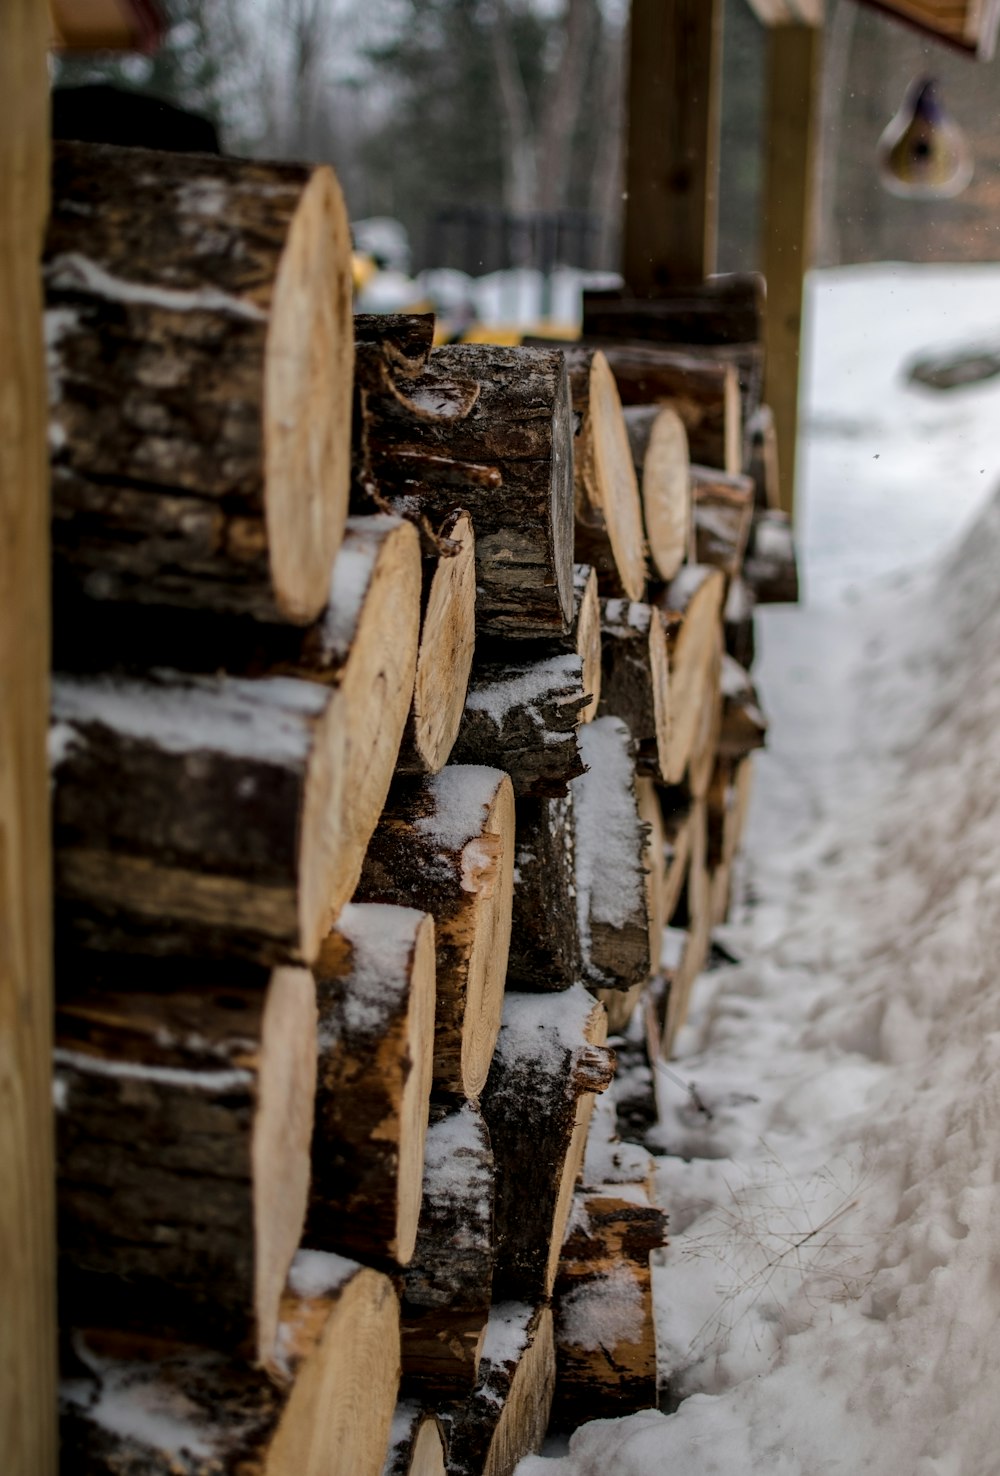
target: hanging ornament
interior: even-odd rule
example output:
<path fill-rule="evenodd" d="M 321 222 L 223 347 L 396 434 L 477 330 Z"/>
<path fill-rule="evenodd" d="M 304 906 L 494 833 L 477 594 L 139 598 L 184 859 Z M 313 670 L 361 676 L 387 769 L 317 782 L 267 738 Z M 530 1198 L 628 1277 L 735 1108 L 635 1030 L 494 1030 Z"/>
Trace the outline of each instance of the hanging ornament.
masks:
<path fill-rule="evenodd" d="M 964 135 L 941 101 L 937 85 L 931 78 L 917 78 L 910 84 L 900 108 L 881 136 L 878 147 L 879 174 L 884 187 L 898 196 L 927 200 L 953 197 L 965 189 L 973 176 L 972 156 Z"/>

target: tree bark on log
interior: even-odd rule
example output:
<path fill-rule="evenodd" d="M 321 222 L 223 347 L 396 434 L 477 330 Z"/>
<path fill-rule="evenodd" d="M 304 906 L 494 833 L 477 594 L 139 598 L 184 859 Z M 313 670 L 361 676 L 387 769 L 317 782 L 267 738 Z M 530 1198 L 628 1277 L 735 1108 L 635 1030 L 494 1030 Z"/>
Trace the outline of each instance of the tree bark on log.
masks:
<path fill-rule="evenodd" d="M 491 636 L 540 637 L 563 632 L 572 617 L 573 509 L 572 420 L 568 380 L 562 355 L 555 351 L 464 345 L 434 350 L 423 373 L 397 386 L 386 368 L 380 379 L 360 385 L 357 413 L 361 451 L 356 453 L 356 495 L 437 524 L 458 505 L 471 512 L 476 538 L 478 631 Z"/>
<path fill-rule="evenodd" d="M 514 852 L 514 799 L 509 777 L 494 768 L 449 764 L 436 775 L 417 781 L 401 781 L 396 787 L 368 848 L 356 900 L 414 907 L 430 913 L 435 920 L 437 997 L 433 1077 L 435 1090 L 476 1099 L 486 1079 L 500 1022 L 511 926 Z"/>
<path fill-rule="evenodd" d="M 425 368 L 433 346 L 436 316 L 432 313 L 410 314 L 376 314 L 354 314 L 354 331 L 356 347 L 359 355 L 370 356 L 373 349 L 395 375 L 405 378 L 416 377 Z"/>
<path fill-rule="evenodd" d="M 760 707 L 757 692 L 746 670 L 729 656 L 723 656 L 721 686 L 723 699 L 722 722 L 718 748 L 719 758 L 735 763 L 766 744 L 767 722 Z"/>
<path fill-rule="evenodd" d="M 162 680 L 57 677 L 53 685 L 55 877 L 62 921 L 78 940 L 91 946 L 163 953 L 218 952 L 270 962 L 310 962 L 357 869 L 346 828 L 343 789 L 348 715 L 340 693 L 294 679 L 181 679 L 166 673 Z"/>
<path fill-rule="evenodd" d="M 495 1295 L 535 1300 L 550 1296 L 576 1178 L 582 1163 L 594 1094 L 604 1091 L 614 1075 L 614 1053 L 602 1046 L 606 1035 L 606 1012 L 581 985 L 557 995 L 508 994 L 493 1064 L 482 1097 L 482 1110 L 490 1131 L 496 1166 L 496 1255 L 494 1271 Z"/>
<path fill-rule="evenodd" d="M 637 758 L 642 770 L 665 778 L 669 761 L 671 722 L 668 645 L 665 624 L 661 612 L 654 606 L 620 600 L 605 600 L 601 608 L 602 650 L 602 677 L 601 716 L 616 716 L 626 723 L 637 746 Z"/>
<path fill-rule="evenodd" d="M 153 1337 L 141 1341 L 87 1332 L 74 1336 L 77 1367 L 62 1393 L 62 1468 L 76 1476 L 318 1476 L 382 1476 L 398 1384 L 398 1306 L 388 1277 L 338 1257 L 303 1251 L 295 1260 L 283 1302 L 277 1344 L 279 1355 L 267 1372 L 200 1347 L 167 1345 Z"/>
<path fill-rule="evenodd" d="M 406 907 L 347 905 L 313 965 L 319 1013 L 319 1058 L 309 1213 L 305 1243 L 314 1248 L 401 1265 L 409 1263 L 416 1239 L 433 1061 L 435 994 L 435 947 L 432 917 Z"/>
<path fill-rule="evenodd" d="M 217 1346 L 250 1338 L 257 1358 L 271 1358 L 284 1282 L 299 1243 L 306 1211 L 316 1075 L 316 997 L 312 979 L 306 970 L 219 970 L 213 987 L 187 983 L 188 969 L 174 961 L 151 975 L 162 987 L 150 993 L 147 967 L 124 964 L 112 985 L 93 985 L 84 968 L 65 979 L 56 1025 L 55 1086 L 57 1108 L 60 1277 L 64 1315 L 77 1323 L 172 1328 Z"/>
<path fill-rule="evenodd" d="M 647 581 L 641 499 L 619 395 L 605 355 L 582 346 L 567 346 L 565 353 L 577 428 L 574 449 L 575 505 L 576 528 L 575 547 L 577 560 L 596 568 L 600 587 L 606 594 L 641 600 Z"/>
<path fill-rule="evenodd" d="M 635 780 L 639 819 L 646 832 L 643 860 L 649 931 L 649 949 L 650 971 L 655 971 L 660 957 L 662 932 L 667 920 L 664 909 L 665 896 L 667 841 L 662 809 L 656 784 L 650 777 L 640 777 Z M 609 1034 L 616 1035 L 626 1030 L 635 1008 L 647 984 L 645 977 L 625 992 L 608 989 L 597 989 L 593 991 L 607 1009 Z"/>
<path fill-rule="evenodd" d="M 94 598 L 211 607 L 270 620 L 306 623 L 321 614 L 343 528 L 349 490 L 352 347 L 350 236 L 340 188 L 329 169 L 61 142 L 55 146 L 52 203 L 45 254 L 53 458 L 53 534 L 56 582 L 78 585 Z"/>
<path fill-rule="evenodd" d="M 566 796 L 547 799 L 524 799 L 517 802 L 515 873 L 511 938 L 507 978 L 508 986 L 530 991 L 553 992 L 570 988 L 580 977 L 582 962 L 576 886 L 576 832 L 573 787 Z"/>
<path fill-rule="evenodd" d="M 509 772 L 517 798 L 565 795 L 569 783 L 584 771 L 578 738 L 582 712 L 592 699 L 583 682 L 583 664 L 577 655 L 559 654 L 537 659 L 520 644 L 508 649 L 508 659 L 474 664 L 464 712 L 452 755 L 457 764 L 490 764 Z"/>
<path fill-rule="evenodd" d="M 555 1366 L 551 1308 L 544 1306 L 535 1308 L 515 1302 L 503 1302 L 492 1309 L 485 1342 L 479 1382 L 473 1395 L 463 1404 L 440 1411 L 446 1434 L 448 1476 L 512 1476 L 517 1465 L 526 1455 L 540 1448 L 547 1428 L 554 1390 Z"/>
<path fill-rule="evenodd" d="M 731 582 L 727 594 L 723 614 L 725 647 L 727 654 L 748 671 L 752 668 L 756 657 L 755 623 L 754 619 L 755 599 L 752 590 L 742 577 Z"/>
<path fill-rule="evenodd" d="M 471 1391 L 476 1383 L 491 1300 L 494 1258 L 495 1163 L 488 1130 L 480 1111 L 469 1102 L 454 1110 L 434 1107 L 427 1137 L 419 1227 L 414 1255 L 402 1278 L 402 1354 L 404 1383 L 426 1402 L 432 1395 L 453 1398 Z"/>
<path fill-rule="evenodd" d="M 689 443 L 683 420 L 675 409 L 667 405 L 633 405 L 623 411 L 636 472 L 639 479 L 645 531 L 651 560 L 656 573 L 663 580 L 672 580 L 691 550 L 692 529 Z"/>
<path fill-rule="evenodd" d="M 446 1476 L 444 1440 L 440 1422 L 436 1416 L 412 1401 L 401 1401 L 396 1408 L 391 1427 L 388 1450 L 382 1476 Z"/>
<path fill-rule="evenodd" d="M 725 590 L 725 578 L 721 571 L 701 565 L 684 566 L 676 579 L 652 600 L 665 616 L 670 644 L 671 694 L 671 719 L 670 757 L 666 777 L 668 784 L 679 784 L 686 773 L 703 712 L 705 686 L 710 677 L 721 621 L 722 606 Z"/>
<path fill-rule="evenodd" d="M 742 466 L 742 417 L 739 376 L 735 364 L 703 356 L 683 349 L 643 343 L 599 340 L 612 372 L 627 416 L 632 408 L 670 408 L 679 418 L 687 436 L 689 459 L 736 473 Z"/>
<path fill-rule="evenodd" d="M 397 766 L 402 773 L 438 773 L 452 752 L 462 718 L 475 647 L 475 541 L 470 515 L 460 508 L 450 515 L 437 532 L 444 549 L 424 556 L 421 623 L 413 697 Z"/>
<path fill-rule="evenodd" d="M 581 732 L 581 747 L 589 771 L 573 784 L 576 825 L 576 872 L 577 908 L 583 960 L 582 978 L 590 987 L 625 990 L 645 980 L 650 973 L 649 923 L 643 861 L 645 835 L 638 811 L 632 742 L 626 725 L 616 717 L 602 717 Z"/>
<path fill-rule="evenodd" d="M 779 511 L 768 510 L 757 514 L 753 523 L 743 573 L 757 603 L 797 603 L 799 598 L 799 584 L 796 553 L 792 529 L 787 514 Z"/>
<path fill-rule="evenodd" d="M 750 477 L 724 475 L 707 467 L 691 465 L 691 486 L 695 540 L 695 563 L 721 569 L 729 580 L 740 576 L 749 536 L 754 504 L 754 487 Z"/>

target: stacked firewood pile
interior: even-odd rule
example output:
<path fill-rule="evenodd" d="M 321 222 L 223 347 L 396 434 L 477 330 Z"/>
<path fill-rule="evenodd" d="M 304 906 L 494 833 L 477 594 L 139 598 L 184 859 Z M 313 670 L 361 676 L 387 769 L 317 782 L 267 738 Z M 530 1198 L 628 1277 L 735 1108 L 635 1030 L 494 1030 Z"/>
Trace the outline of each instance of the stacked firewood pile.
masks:
<path fill-rule="evenodd" d="M 45 272 L 50 371 L 56 669 L 51 736 L 57 906 L 56 1078 L 65 1468 L 83 1476 L 380 1476 L 380 1472 L 503 1476 L 556 1425 L 652 1404 L 657 1390 L 648 1254 L 665 1240 L 647 1152 L 620 1138 L 609 1098 L 616 1057 L 607 1042 L 640 1006 L 651 1056 L 669 1053 L 714 923 L 724 915 L 761 716 L 746 668 L 752 655 L 751 535 L 757 486 L 772 494 L 766 417 L 744 434 L 740 355 L 645 346 L 636 356 L 664 378 L 625 394 L 633 323 L 618 356 L 593 349 L 433 347 L 429 318 L 351 319 L 349 232 L 331 171 L 65 144 L 57 146 Z M 765 510 L 757 523 L 758 565 L 780 566 Z"/>

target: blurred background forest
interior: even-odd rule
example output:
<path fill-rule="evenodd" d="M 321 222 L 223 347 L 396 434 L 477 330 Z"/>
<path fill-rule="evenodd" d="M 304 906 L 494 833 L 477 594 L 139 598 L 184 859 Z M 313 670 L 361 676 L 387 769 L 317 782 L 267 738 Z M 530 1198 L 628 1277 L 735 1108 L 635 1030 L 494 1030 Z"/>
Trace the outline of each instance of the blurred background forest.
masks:
<path fill-rule="evenodd" d="M 405 271 L 452 266 L 474 274 L 558 260 L 583 269 L 616 269 L 622 180 L 622 105 L 626 0 L 317 0 L 163 0 L 170 24 L 166 42 L 154 57 L 112 62 L 63 60 L 55 78 L 62 86 L 107 80 L 164 98 L 212 118 L 227 152 L 330 161 L 338 170 L 353 221 L 388 217 L 406 229 L 398 263 Z M 889 259 L 923 261 L 1000 260 L 1000 131 L 996 126 L 1000 62 L 978 66 L 852 0 L 827 0 L 817 261 L 821 264 Z M 765 36 L 744 0 L 727 0 L 725 18 L 719 268 L 738 270 L 756 267 Z M 935 75 L 974 150 L 976 176 L 963 196 L 928 206 L 892 197 L 880 187 L 874 164 L 876 142 L 913 76 Z"/>

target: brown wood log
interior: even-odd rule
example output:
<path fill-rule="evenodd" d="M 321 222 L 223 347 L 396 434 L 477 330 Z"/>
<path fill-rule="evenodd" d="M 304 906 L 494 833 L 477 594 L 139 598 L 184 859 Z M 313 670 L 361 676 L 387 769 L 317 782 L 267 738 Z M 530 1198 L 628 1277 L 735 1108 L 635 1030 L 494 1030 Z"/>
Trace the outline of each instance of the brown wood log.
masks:
<path fill-rule="evenodd" d="M 475 765 L 448 765 L 436 776 L 397 784 L 368 849 L 356 900 L 416 907 L 431 914 L 435 920 L 437 997 L 433 1078 L 436 1091 L 477 1098 L 487 1075 L 500 1022 L 511 925 L 514 851 L 514 799 L 509 777 L 498 770 Z"/>
<path fill-rule="evenodd" d="M 752 755 L 733 762 L 720 759 L 708 797 L 707 823 L 708 851 L 707 856 L 710 873 L 712 924 L 717 927 L 727 920 L 731 899 L 733 866 L 740 846 L 750 805 L 753 771 Z"/>
<path fill-rule="evenodd" d="M 86 966 L 61 970 L 55 1058 L 61 1299 L 64 1317 L 77 1323 L 178 1329 L 216 1347 L 250 1339 L 257 1358 L 271 1358 L 282 1290 L 301 1236 L 307 1201 L 316 1076 L 316 994 L 306 970 L 276 970 L 192 969 L 176 960 L 154 969 L 124 961 L 107 984 L 89 978 Z"/>
<path fill-rule="evenodd" d="M 318 1249 L 406 1266 L 416 1241 L 433 1059 L 435 998 L 435 951 L 433 919 L 425 913 L 402 907 L 351 904 L 344 908 L 313 966 L 319 1013 L 319 1059 L 309 1215 L 304 1243 Z"/>
<path fill-rule="evenodd" d="M 705 963 L 711 940 L 712 918 L 711 885 L 707 862 L 707 818 L 705 801 L 698 801 L 691 810 L 691 851 L 682 904 L 687 938 L 671 980 L 665 1001 L 662 1036 L 659 1045 L 659 1052 L 664 1060 L 672 1054 L 679 1031 L 687 1018 L 693 986 Z"/>
<path fill-rule="evenodd" d="M 461 725 L 451 755 L 456 764 L 490 764 L 509 772 L 517 798 L 565 795 L 569 782 L 584 771 L 578 739 L 582 711 L 592 699 L 583 682 L 583 664 L 578 655 L 558 654 L 537 658 L 524 641 L 508 647 L 504 657 L 474 663 Z"/>
<path fill-rule="evenodd" d="M 721 686 L 723 700 L 721 729 L 718 748 L 720 758 L 731 761 L 738 761 L 757 749 L 766 746 L 767 722 L 761 709 L 758 694 L 746 670 L 726 654 L 722 661 Z"/>
<path fill-rule="evenodd" d="M 576 522 L 575 547 L 577 560 L 595 567 L 601 589 L 607 594 L 642 600 L 647 582 L 642 507 L 636 474 L 615 380 L 603 353 L 576 344 L 565 348 L 574 414 L 577 426 L 574 450 L 575 510 Z"/>
<path fill-rule="evenodd" d="M 721 683 L 722 664 L 725 658 L 721 630 L 717 630 L 706 669 L 699 716 L 688 765 L 687 784 L 691 796 L 696 800 L 703 800 L 708 792 L 717 757 L 722 721 L 723 701 Z"/>
<path fill-rule="evenodd" d="M 388 1450 L 382 1476 L 446 1476 L 445 1455 L 442 1427 L 438 1418 L 414 1401 L 401 1401 L 396 1408 L 391 1427 Z"/>
<path fill-rule="evenodd" d="M 641 407 L 671 408 L 679 418 L 687 436 L 689 459 L 737 473 L 742 465 L 742 416 L 739 374 L 735 364 L 684 349 L 640 342 L 597 339 L 611 368 L 627 418 L 631 409 Z"/>
<path fill-rule="evenodd" d="M 691 805 L 687 803 L 664 807 L 664 792 L 660 790 L 659 795 L 664 828 L 666 861 L 664 877 L 662 907 L 665 925 L 669 923 L 675 914 L 686 877 L 688 864 L 691 852 L 693 831 Z"/>
<path fill-rule="evenodd" d="M 572 617 L 573 509 L 572 418 L 568 380 L 562 355 L 556 351 L 471 345 L 434 349 L 422 374 L 397 384 L 386 367 L 379 378 L 362 384 L 359 392 L 355 458 L 355 495 L 437 524 L 458 505 L 470 511 L 476 534 L 477 626 L 482 633 L 497 636 L 544 636 L 563 631 Z"/>
<path fill-rule="evenodd" d="M 753 522 L 743 573 L 757 603 L 797 603 L 799 598 L 799 583 L 796 553 L 791 523 L 786 513 L 770 509 L 757 514 Z"/>
<path fill-rule="evenodd" d="M 62 1468 L 76 1476 L 382 1476 L 397 1393 L 399 1349 L 398 1305 L 388 1277 L 338 1257 L 303 1251 L 295 1260 L 283 1301 L 276 1345 L 278 1353 L 268 1372 L 199 1347 L 170 1345 L 150 1335 L 141 1340 L 88 1332 L 74 1335 L 75 1366 L 62 1391 Z"/>
<path fill-rule="evenodd" d="M 706 467 L 691 465 L 691 488 L 695 542 L 695 562 L 721 569 L 728 579 L 737 578 L 741 572 L 753 515 L 754 489 L 751 479 L 743 476 L 728 476 Z"/>
<path fill-rule="evenodd" d="M 654 298 L 634 298 L 621 289 L 585 291 L 582 328 L 585 336 L 632 337 L 658 342 L 696 344 L 711 346 L 762 341 L 764 331 L 766 292 L 764 278 L 756 273 L 712 275 L 699 284 L 664 285 Z"/>
<path fill-rule="evenodd" d="M 674 581 L 652 599 L 666 618 L 670 645 L 671 685 L 671 718 L 670 757 L 666 777 L 669 784 L 680 784 L 687 770 L 703 713 L 705 686 L 710 677 L 717 646 L 725 588 L 725 577 L 721 571 L 701 565 L 684 566 Z"/>
<path fill-rule="evenodd" d="M 348 716 L 341 693 L 295 679 L 180 678 L 167 674 L 158 680 L 58 677 L 53 685 L 55 876 L 61 918 L 78 940 L 99 948 L 119 947 L 157 953 L 220 952 L 271 962 L 310 961 L 358 868 L 345 823 L 343 787 Z"/>
<path fill-rule="evenodd" d="M 581 732 L 581 748 L 589 771 L 573 784 L 576 825 L 576 872 L 577 906 L 583 960 L 582 979 L 593 988 L 626 990 L 648 977 L 651 964 L 649 922 L 643 862 L 645 835 L 638 811 L 632 738 L 625 724 L 616 717 L 602 717 Z"/>
<path fill-rule="evenodd" d="M 549 1306 L 532 1307 L 514 1302 L 503 1302 L 491 1310 L 477 1389 L 464 1404 L 447 1407 L 440 1412 L 446 1435 L 448 1476 L 511 1476 L 523 1457 L 541 1446 L 549 1420 L 555 1377 L 552 1314 Z"/>
<path fill-rule="evenodd" d="M 649 932 L 649 948 L 650 970 L 655 970 L 660 956 L 662 931 L 666 923 L 665 898 L 668 847 L 665 823 L 657 786 L 650 777 L 637 777 L 636 784 L 639 820 L 646 830 L 643 860 Z M 616 1035 L 625 1031 L 648 980 L 643 978 L 626 991 L 607 989 L 594 989 L 595 994 L 607 1008 L 609 1034 Z"/>
<path fill-rule="evenodd" d="M 631 406 L 623 411 L 636 473 L 639 479 L 645 530 L 651 561 L 656 574 L 663 580 L 672 580 L 690 552 L 692 533 L 689 441 L 682 418 L 671 405 L 652 404 Z"/>
<path fill-rule="evenodd" d="M 744 428 L 747 449 L 745 470 L 755 484 L 755 508 L 759 510 L 767 509 L 780 510 L 780 482 L 777 435 L 773 413 L 768 405 L 761 405 Z"/>
<path fill-rule="evenodd" d="M 479 1109 L 467 1102 L 455 1110 L 434 1106 L 427 1138 L 419 1226 L 414 1255 L 402 1278 L 402 1354 L 404 1383 L 425 1401 L 433 1396 L 458 1397 L 472 1390 L 478 1376 L 483 1341 L 491 1302 L 494 1256 L 495 1163 L 488 1130 Z"/>
<path fill-rule="evenodd" d="M 475 543 L 470 514 L 459 508 L 447 518 L 437 533 L 444 547 L 424 556 L 420 633 L 413 698 L 397 766 L 400 772 L 437 773 L 449 759 L 460 726 L 467 693 L 475 643 Z"/>
<path fill-rule="evenodd" d="M 404 377 L 416 377 L 425 368 L 433 346 L 435 323 L 434 313 L 415 314 L 354 314 L 354 334 L 358 356 L 368 355 L 371 348 L 378 350 L 378 355 L 397 376 Z"/>
<path fill-rule="evenodd" d="M 669 763 L 671 718 L 668 647 L 665 622 L 659 609 L 654 606 L 621 600 L 605 600 L 601 607 L 602 653 L 602 689 L 600 715 L 619 717 L 626 723 L 637 746 L 637 757 L 643 771 L 665 777 Z"/>
<path fill-rule="evenodd" d="M 576 886 L 576 830 L 573 788 L 565 797 L 518 800 L 516 810 L 516 844 L 513 913 L 507 983 L 523 990 L 556 991 L 568 988 L 579 979 L 582 962 Z"/>
<path fill-rule="evenodd" d="M 754 613 L 756 604 L 753 591 L 743 578 L 731 581 L 727 594 L 723 614 L 726 653 L 748 671 L 752 668 L 756 657 L 756 645 Z"/>
<path fill-rule="evenodd" d="M 546 1298 L 551 1292 L 574 1186 L 582 1162 L 594 1093 L 605 1091 L 614 1074 L 614 1053 L 605 1048 L 606 1012 L 580 985 L 558 995 L 508 993 L 494 1060 L 482 1096 L 482 1110 L 490 1131 L 496 1166 L 496 1250 L 493 1293 L 501 1297 Z"/>
<path fill-rule="evenodd" d="M 342 534 L 349 490 L 352 333 L 349 229 L 339 186 L 330 169 L 62 142 L 55 145 L 51 212 L 45 252 L 53 469 L 53 535 L 56 580 L 81 587 L 93 598 L 203 607 L 298 623 L 317 618 L 326 601 L 332 564 Z"/>

